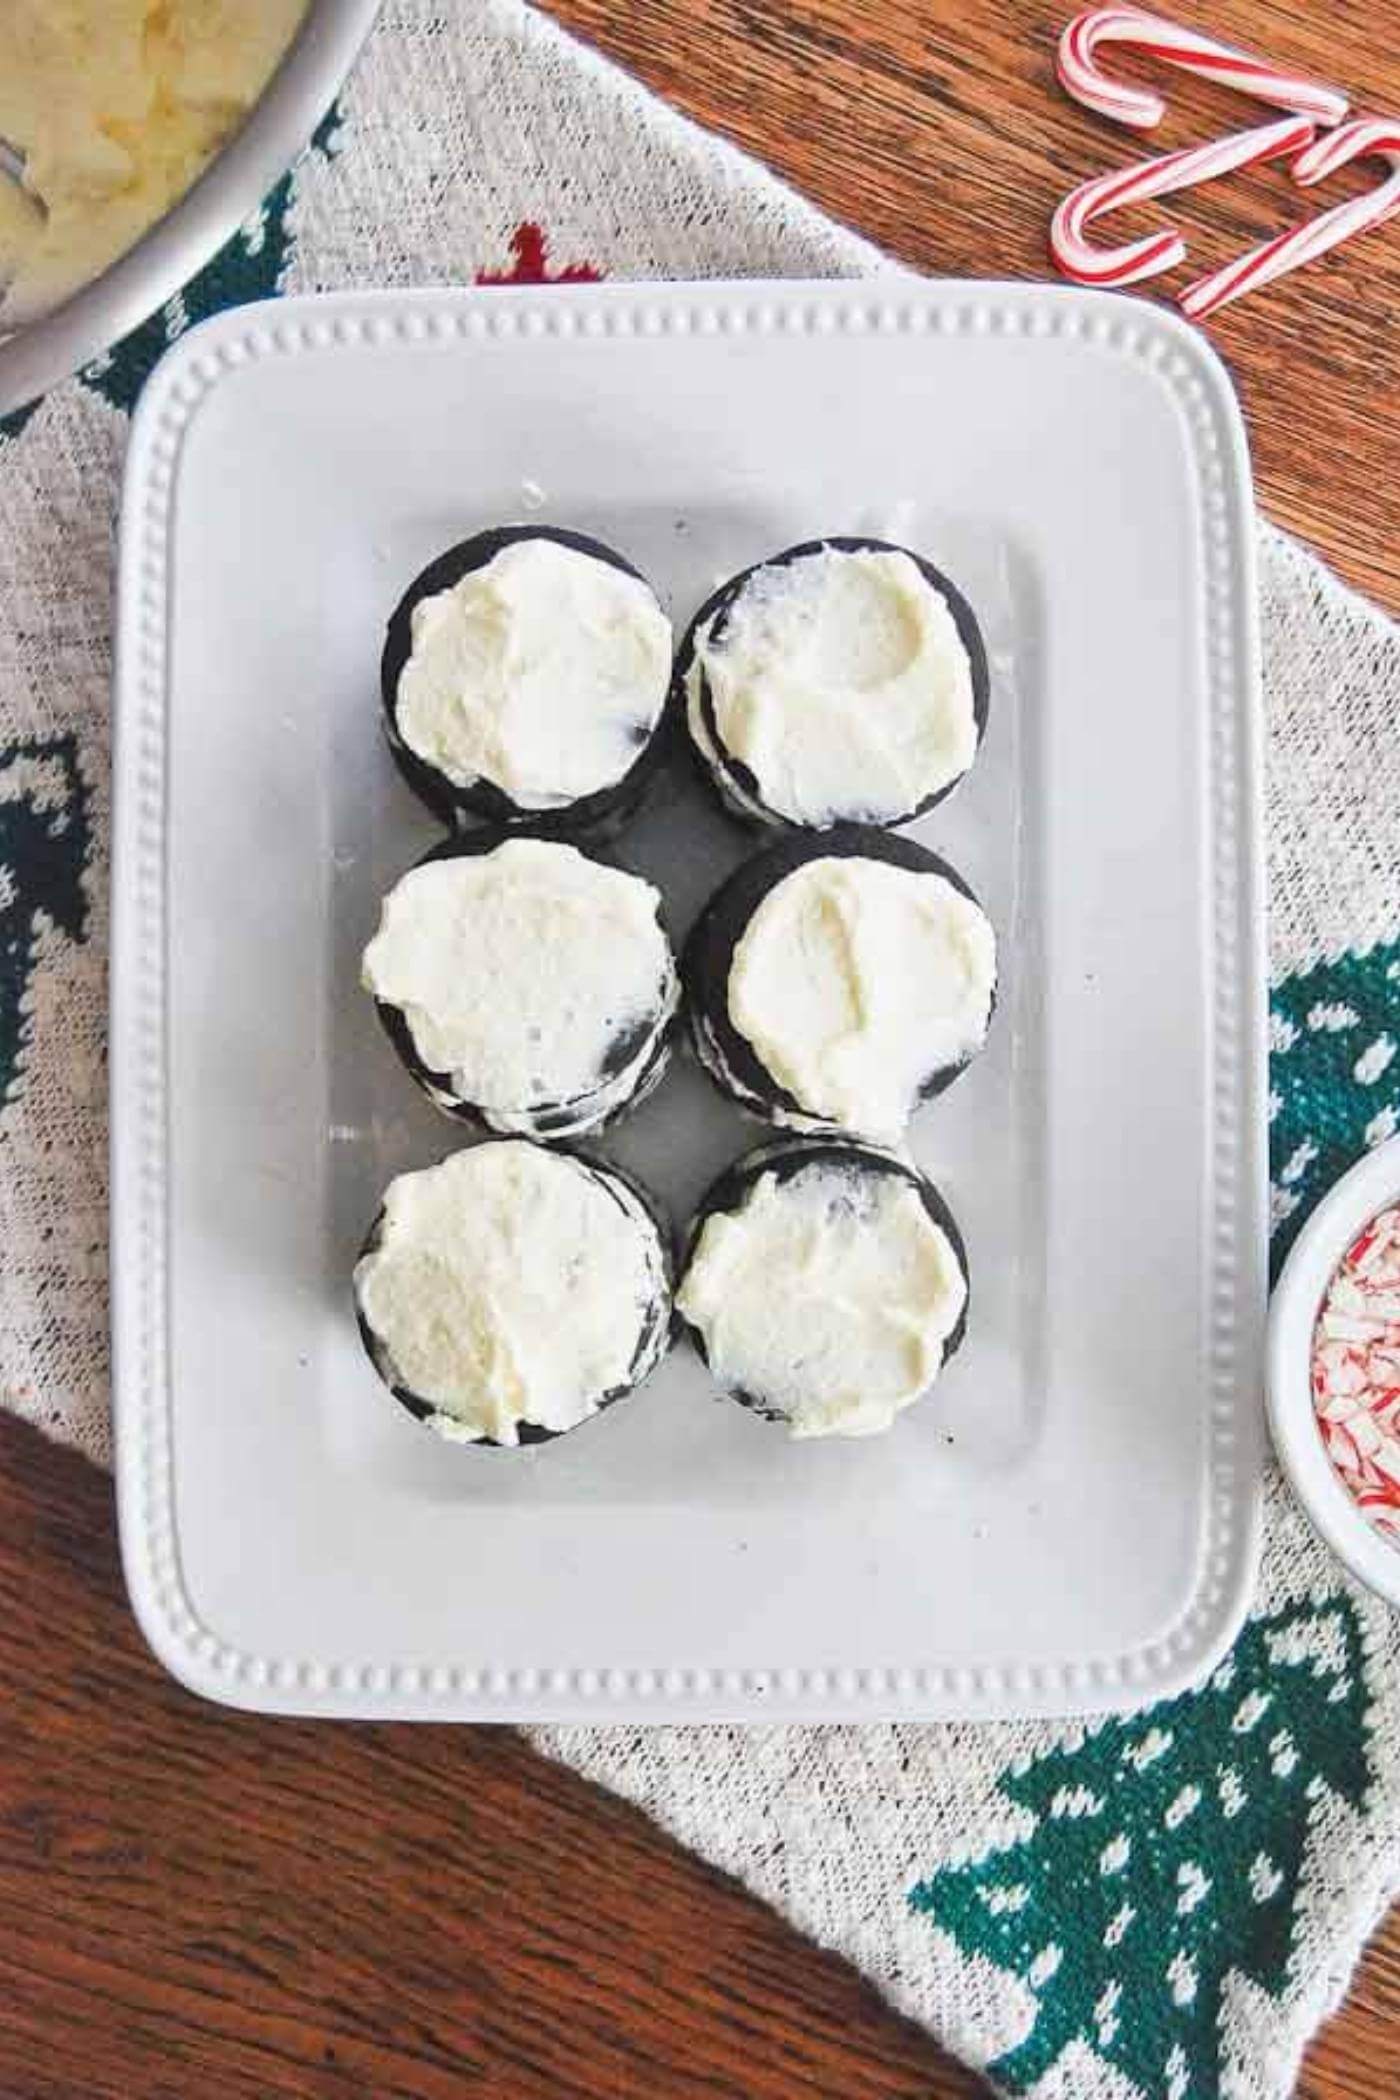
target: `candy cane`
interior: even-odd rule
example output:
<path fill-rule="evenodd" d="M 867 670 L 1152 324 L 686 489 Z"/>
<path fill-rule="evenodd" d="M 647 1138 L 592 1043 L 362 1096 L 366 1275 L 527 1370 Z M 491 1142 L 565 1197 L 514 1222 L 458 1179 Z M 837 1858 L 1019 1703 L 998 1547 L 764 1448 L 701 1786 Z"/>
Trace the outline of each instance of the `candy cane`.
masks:
<path fill-rule="evenodd" d="M 1200 320 L 1247 293 L 1321 256 L 1353 236 L 1379 226 L 1400 212 L 1400 123 L 1392 119 L 1358 119 L 1321 138 L 1300 155 L 1291 172 L 1297 183 L 1310 187 L 1359 157 L 1372 156 L 1388 163 L 1390 176 L 1373 192 L 1340 204 L 1304 225 L 1290 229 L 1186 288 L 1178 302 L 1190 317 Z"/>
<path fill-rule="evenodd" d="M 1272 66 L 1263 59 L 1131 7 L 1101 7 L 1078 16 L 1062 33 L 1057 52 L 1057 74 L 1066 91 L 1081 103 L 1125 125 L 1146 130 L 1155 127 L 1165 114 L 1164 100 L 1154 92 L 1111 79 L 1100 70 L 1094 54 L 1100 43 L 1119 43 L 1207 78 L 1221 81 L 1267 104 L 1308 117 L 1322 125 L 1338 124 L 1347 113 L 1348 99 L 1339 91 Z"/>
<path fill-rule="evenodd" d="M 1201 183 L 1256 162 L 1295 154 L 1313 138 L 1313 126 L 1307 119 L 1290 116 L 1209 144 L 1177 151 L 1083 183 L 1058 206 L 1051 223 L 1049 249 L 1060 272 L 1081 283 L 1122 286 L 1168 269 L 1184 258 L 1187 246 L 1177 233 L 1165 230 L 1109 251 L 1089 245 L 1085 229 L 1109 211 Z"/>

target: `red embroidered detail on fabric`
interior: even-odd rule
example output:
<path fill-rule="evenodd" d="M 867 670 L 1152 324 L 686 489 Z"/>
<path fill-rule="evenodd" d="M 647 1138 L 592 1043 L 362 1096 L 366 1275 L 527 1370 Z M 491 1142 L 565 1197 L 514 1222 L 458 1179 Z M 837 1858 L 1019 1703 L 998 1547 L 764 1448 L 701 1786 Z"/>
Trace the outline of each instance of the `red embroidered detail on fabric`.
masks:
<path fill-rule="evenodd" d="M 512 268 L 505 272 L 482 271 L 477 273 L 476 282 L 481 285 L 564 283 L 587 283 L 601 281 L 603 273 L 588 263 L 571 264 L 559 270 L 548 267 L 545 236 L 541 226 L 532 222 L 522 222 L 511 237 L 510 250 L 515 259 Z"/>

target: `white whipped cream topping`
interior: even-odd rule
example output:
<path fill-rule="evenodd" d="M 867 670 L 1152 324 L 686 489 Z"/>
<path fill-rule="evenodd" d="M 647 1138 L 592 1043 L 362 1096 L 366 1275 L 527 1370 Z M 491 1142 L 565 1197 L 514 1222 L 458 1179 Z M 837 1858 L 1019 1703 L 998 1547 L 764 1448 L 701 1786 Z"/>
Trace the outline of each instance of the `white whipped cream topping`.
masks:
<path fill-rule="evenodd" d="M 706 1219 L 677 1295 L 678 1309 L 701 1333 L 716 1380 L 783 1414 L 796 1438 L 879 1434 L 927 1389 L 941 1368 L 945 1345 L 967 1302 L 967 1282 L 949 1236 L 930 1218 L 913 1186 L 901 1176 L 865 1173 L 816 1160 L 783 1180 L 774 1171 L 761 1174 L 736 1212 L 716 1212 Z"/>
<path fill-rule="evenodd" d="M 551 1136 L 594 1127 L 635 1090 L 679 1001 L 677 972 L 659 916 L 660 895 L 643 879 L 600 864 L 566 844 L 512 838 L 488 853 L 434 861 L 407 872 L 384 899 L 379 927 L 364 953 L 361 981 L 377 998 L 401 1009 L 418 1054 L 430 1071 L 450 1076 L 451 1092 L 438 1099 L 469 1103 L 494 1128 L 528 1134 L 537 1127 L 539 1110 L 578 1104 L 577 1116 L 548 1123 Z M 604 1077 L 604 1065 L 623 1039 L 640 1030 L 639 1043 L 623 1068 Z"/>
<path fill-rule="evenodd" d="M 775 1079 L 810 1117 L 897 1142 L 917 1103 L 920 1088 L 933 1074 L 962 1062 L 981 1045 L 988 1029 L 996 976 L 995 935 L 986 914 L 942 876 L 867 858 L 830 856 L 807 861 L 773 886 L 754 911 L 733 953 L 727 988 L 728 1017 Z"/>
<path fill-rule="evenodd" d="M 609 563 L 543 537 L 513 542 L 449 589 L 418 601 L 411 614 L 412 650 L 399 676 L 396 698 L 397 732 L 408 749 L 462 788 L 484 779 L 526 809 L 552 809 L 613 786 L 630 768 L 663 712 L 671 670 L 671 625 L 645 582 Z"/>
<path fill-rule="evenodd" d="M 522 1422 L 562 1432 L 590 1417 L 607 1395 L 644 1377 L 665 1349 L 665 1262 L 656 1226 L 629 1188 L 572 1157 L 513 1139 L 465 1149 L 432 1168 L 399 1176 L 386 1190 L 379 1244 L 355 1269 L 355 1291 L 362 1314 L 381 1345 L 392 1380 L 433 1407 L 430 1425 L 449 1440 L 516 1444 Z"/>
<path fill-rule="evenodd" d="M 758 570 L 731 601 L 719 636 L 711 619 L 699 630 L 686 684 L 691 735 L 711 762 L 739 759 L 755 777 L 765 809 L 759 809 L 731 777 L 724 782 L 731 797 L 752 814 L 772 813 L 798 824 L 826 825 L 839 820 L 893 821 L 908 814 L 967 770 L 976 754 L 977 737 L 971 664 L 947 602 L 905 552 L 825 549 L 807 558 Z M 700 671 L 708 684 L 720 750 L 716 749 L 700 704 Z"/>

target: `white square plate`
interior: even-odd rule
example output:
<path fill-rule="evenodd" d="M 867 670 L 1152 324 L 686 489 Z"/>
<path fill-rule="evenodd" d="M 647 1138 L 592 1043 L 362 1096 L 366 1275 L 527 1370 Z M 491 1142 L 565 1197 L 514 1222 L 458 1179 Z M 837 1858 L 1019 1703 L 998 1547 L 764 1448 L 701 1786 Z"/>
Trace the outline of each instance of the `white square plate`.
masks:
<path fill-rule="evenodd" d="M 1220 365 L 1190 329 L 1137 302 L 1044 288 L 885 282 L 346 295 L 226 313 L 182 338 L 147 387 L 129 448 L 120 558 L 113 1021 L 113 1228 L 120 1505 L 128 1581 L 142 1628 L 168 1667 L 203 1694 L 278 1711 L 491 1719 L 875 1718 L 1105 1709 L 1169 1693 L 1211 1663 L 1238 1625 L 1254 1564 L 1265 1231 L 1263 1000 L 1257 675 L 1250 488 L 1239 413 Z M 386 1179 L 461 1142 L 408 1085 L 355 982 L 381 891 L 436 835 L 392 771 L 377 722 L 377 660 L 385 615 L 422 562 L 471 530 L 527 514 L 592 531 L 636 559 L 684 620 L 718 577 L 800 538 L 885 528 L 944 564 L 983 614 L 995 667 L 990 735 L 972 776 L 917 832 L 964 869 L 1000 927 L 1003 993 L 988 1053 L 917 1125 L 916 1145 L 968 1234 L 974 1290 L 968 1343 L 934 1393 L 881 1440 L 800 1444 L 721 1399 L 683 1345 L 646 1389 L 569 1439 L 517 1455 L 442 1448 L 389 1402 L 360 1352 L 348 1300 L 348 1268 Z M 757 1135 L 684 1064 L 614 1141 L 683 1220 L 710 1176 Z M 666 888 L 680 929 L 744 844 L 678 779 L 625 842 Z"/>

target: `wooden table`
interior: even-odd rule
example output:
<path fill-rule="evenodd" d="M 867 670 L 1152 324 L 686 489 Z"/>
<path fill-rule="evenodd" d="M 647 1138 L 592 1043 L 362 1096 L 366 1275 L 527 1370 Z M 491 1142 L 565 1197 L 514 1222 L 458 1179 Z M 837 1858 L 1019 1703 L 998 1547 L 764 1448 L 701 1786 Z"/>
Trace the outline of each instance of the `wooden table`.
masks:
<path fill-rule="evenodd" d="M 0 2087 L 5 2100 L 233 2100 L 281 2095 L 520 2099 L 941 2100 L 982 2090 L 844 1968 L 662 1839 L 639 1816 L 538 1760 L 506 1732 L 276 1725 L 196 1705 L 149 1662 L 123 1603 L 107 1479 L 10 1422 L 0 1426 Z M 553 0 L 559 12 L 693 114 L 760 152 L 823 204 L 918 266 L 957 273 L 1044 275 L 1044 221 L 1059 190 L 1125 154 L 1129 141 L 1063 101 L 1051 82 L 1053 15 L 1021 1 L 653 0 Z M 1357 583 L 1400 610 L 1394 481 L 1400 454 L 1400 226 L 1222 316 L 1213 334 L 1237 372 L 1251 416 L 1263 503 Z M 1380 8 L 1314 9 L 1307 0 L 1211 0 L 1211 25 L 1347 85 L 1376 106 L 1400 109 L 1400 59 Z M 1390 2100 L 1400 2088 L 1400 1930 L 1393 1920 L 1364 1965 L 1348 2007 L 1314 2048 L 1301 2090 L 1308 2100 Z M 1295 206 L 1284 176 L 1265 172 L 1172 204 L 1204 266 L 1261 237 Z M 1174 89 L 1173 143 L 1199 122 L 1239 122 L 1226 97 Z"/>

